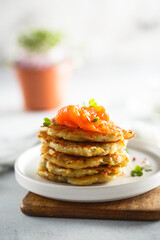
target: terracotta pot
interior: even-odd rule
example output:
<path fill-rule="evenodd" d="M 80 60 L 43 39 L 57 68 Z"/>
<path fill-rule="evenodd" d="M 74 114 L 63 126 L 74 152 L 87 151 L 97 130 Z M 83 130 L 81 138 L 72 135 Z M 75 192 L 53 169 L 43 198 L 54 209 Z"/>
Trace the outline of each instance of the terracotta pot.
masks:
<path fill-rule="evenodd" d="M 43 110 L 52 109 L 57 107 L 64 103 L 68 90 L 70 80 L 72 73 L 72 62 L 68 60 L 63 62 L 62 62 L 47 68 L 40 69 L 36 68 L 24 68 L 17 64 L 15 67 L 16 71 L 22 90 L 24 98 L 25 108 L 29 110 Z"/>

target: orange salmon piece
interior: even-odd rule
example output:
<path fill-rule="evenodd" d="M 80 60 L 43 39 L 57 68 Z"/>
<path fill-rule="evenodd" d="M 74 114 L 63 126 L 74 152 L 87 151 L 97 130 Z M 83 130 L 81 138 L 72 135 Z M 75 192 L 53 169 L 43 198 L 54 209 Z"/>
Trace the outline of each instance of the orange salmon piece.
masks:
<path fill-rule="evenodd" d="M 85 130 L 90 131 L 98 132 L 107 133 L 109 127 L 113 126 L 113 122 L 109 120 L 109 115 L 105 112 L 105 108 L 103 106 L 89 107 L 81 107 L 78 105 L 70 105 L 64 107 L 59 110 L 57 115 L 55 119 L 58 124 L 59 122 L 59 125 L 64 125 L 68 127 L 76 129 L 76 128 L 80 128 Z M 93 120 L 97 117 L 99 118 L 97 122 L 93 122 Z"/>

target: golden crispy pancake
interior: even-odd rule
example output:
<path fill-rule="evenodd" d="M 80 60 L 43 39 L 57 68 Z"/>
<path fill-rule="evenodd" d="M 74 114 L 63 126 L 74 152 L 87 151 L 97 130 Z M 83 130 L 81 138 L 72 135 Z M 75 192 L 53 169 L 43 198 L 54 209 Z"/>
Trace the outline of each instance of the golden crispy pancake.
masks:
<path fill-rule="evenodd" d="M 38 175 L 45 178 L 50 180 L 53 181 L 58 182 L 62 182 L 66 183 L 67 182 L 74 185 L 82 185 L 80 186 L 90 185 L 96 183 L 104 183 L 113 180 L 116 176 L 120 176 L 123 172 L 123 169 L 121 169 L 119 173 L 117 175 L 115 174 L 108 174 L 100 173 L 89 176 L 79 177 L 65 177 L 53 174 L 53 173 L 48 172 L 48 170 L 44 167 L 40 167 L 37 172 Z"/>
<path fill-rule="evenodd" d="M 118 174 L 120 170 L 121 172 L 121 167 L 117 165 L 118 166 L 114 166 L 110 167 L 108 165 L 95 167 L 93 168 L 74 169 L 69 169 L 61 167 L 58 166 L 54 164 L 49 161 L 46 162 L 46 167 L 49 172 L 54 174 L 66 177 L 81 177 L 85 176 L 92 175 L 99 173 L 110 174 Z"/>
<path fill-rule="evenodd" d="M 79 129 L 74 129 L 64 126 L 56 125 L 52 125 L 55 123 L 55 119 L 52 119 L 53 124 L 51 124 L 47 127 L 47 131 L 48 135 L 57 137 L 62 138 L 66 140 L 81 142 L 85 141 L 102 142 L 114 142 L 120 140 L 129 139 L 134 137 L 135 135 L 131 130 L 127 131 L 120 128 L 116 126 L 111 126 L 113 127 L 109 129 L 111 130 L 106 134 L 105 133 L 91 132 L 78 128 Z"/>
<path fill-rule="evenodd" d="M 46 159 L 55 164 L 61 167 L 67 168 L 78 169 L 92 167 L 96 167 L 100 165 L 106 165 L 104 164 L 115 165 L 119 164 L 123 167 L 127 165 L 125 164 L 128 164 L 129 160 L 128 155 L 125 150 L 121 150 L 113 154 L 109 154 L 105 156 L 87 157 L 85 157 L 73 156 L 58 152 L 44 144 L 43 145 L 41 151 L 41 155 Z"/>
<path fill-rule="evenodd" d="M 67 182 L 67 178 L 62 176 L 55 175 L 51 173 L 48 172 L 47 168 L 43 167 L 42 166 L 41 162 L 40 161 L 39 167 L 37 171 L 37 174 L 42 177 L 48 179 L 52 181 L 59 182 L 63 182 L 63 183 Z"/>
<path fill-rule="evenodd" d="M 112 154 L 126 146 L 126 141 L 122 141 L 120 140 L 116 142 L 105 143 L 91 142 L 77 142 L 69 141 L 62 139 L 57 138 L 49 136 L 46 131 L 40 131 L 38 135 L 38 138 L 43 142 L 47 144 L 52 148 L 59 152 L 75 156 L 83 156 L 87 157 L 96 156 L 103 156 L 108 154 Z"/>
<path fill-rule="evenodd" d="M 116 175 L 109 175 L 105 176 L 104 174 L 98 173 L 100 174 L 95 174 L 91 176 L 87 176 L 78 178 L 69 178 L 68 177 L 67 182 L 73 185 L 85 186 L 90 185 L 97 183 L 105 183 L 110 181 L 116 178 Z"/>

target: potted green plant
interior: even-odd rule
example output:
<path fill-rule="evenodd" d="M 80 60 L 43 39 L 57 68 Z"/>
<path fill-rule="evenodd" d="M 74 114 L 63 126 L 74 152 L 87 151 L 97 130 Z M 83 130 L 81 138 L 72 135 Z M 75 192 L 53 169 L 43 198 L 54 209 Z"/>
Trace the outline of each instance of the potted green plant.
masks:
<path fill-rule="evenodd" d="M 56 108 L 64 102 L 72 72 L 72 63 L 70 58 L 66 55 L 64 50 L 60 44 L 64 36 L 59 32 L 54 32 L 43 29 L 38 30 L 32 30 L 27 32 L 20 35 L 18 39 L 18 44 L 20 48 L 20 53 L 15 65 L 16 72 L 21 86 L 24 98 L 25 108 L 29 110 L 42 110 Z"/>

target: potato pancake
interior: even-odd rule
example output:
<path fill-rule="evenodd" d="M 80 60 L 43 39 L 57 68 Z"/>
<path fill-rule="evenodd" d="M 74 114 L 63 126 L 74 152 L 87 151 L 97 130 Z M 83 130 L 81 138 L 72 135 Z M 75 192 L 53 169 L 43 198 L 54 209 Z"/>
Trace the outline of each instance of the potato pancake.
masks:
<path fill-rule="evenodd" d="M 103 173 L 107 175 L 113 173 L 111 174 L 115 174 L 119 173 L 120 170 L 121 172 L 121 168 L 120 166 L 116 166 L 108 167 L 108 165 L 95 167 L 93 168 L 74 169 L 69 169 L 61 167 L 58 166 L 49 161 L 46 162 L 46 167 L 49 172 L 54 174 L 66 177 L 81 177 L 85 176 L 92 175 L 99 173 Z"/>
<path fill-rule="evenodd" d="M 55 164 L 61 167 L 67 168 L 78 169 L 92 167 L 96 167 L 102 165 L 108 164 L 112 166 L 112 165 L 116 165 L 119 164 L 123 167 L 127 165 L 129 161 L 128 155 L 125 150 L 120 150 L 117 152 L 113 154 L 109 154 L 105 156 L 87 157 L 85 157 L 73 156 L 58 152 L 44 144 L 43 145 L 41 151 L 41 155 L 46 159 Z"/>
<path fill-rule="evenodd" d="M 86 157 L 97 156 L 103 156 L 109 154 L 113 154 L 124 147 L 125 147 L 127 142 L 126 141 L 122 141 L 120 140 L 116 142 L 103 143 L 93 142 L 75 142 L 48 136 L 46 131 L 40 131 L 38 137 L 42 142 L 46 143 L 52 148 L 59 152 L 75 156 L 82 156 Z"/>
<path fill-rule="evenodd" d="M 52 181 L 58 182 L 69 183 L 73 185 L 78 185 L 83 186 L 90 185 L 96 183 L 104 183 L 113 180 L 116 176 L 120 176 L 123 172 L 122 168 L 121 170 L 117 175 L 115 174 L 109 174 L 107 175 L 103 173 L 100 173 L 89 176 L 79 177 L 65 177 L 57 175 L 54 174 L 49 172 L 46 168 L 42 168 L 42 167 L 37 170 L 37 174 L 42 177 Z"/>

